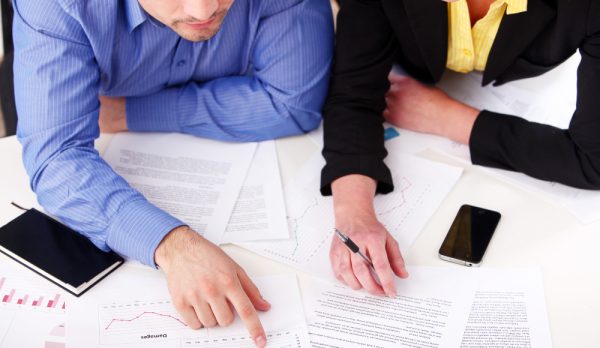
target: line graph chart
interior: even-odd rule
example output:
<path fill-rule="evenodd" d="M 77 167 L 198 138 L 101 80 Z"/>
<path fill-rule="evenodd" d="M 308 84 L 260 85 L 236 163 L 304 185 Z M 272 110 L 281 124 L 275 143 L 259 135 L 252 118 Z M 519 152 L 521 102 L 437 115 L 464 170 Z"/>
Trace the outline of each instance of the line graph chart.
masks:
<path fill-rule="evenodd" d="M 309 262 L 320 260 L 324 250 L 328 248 L 333 226 L 331 222 L 333 211 L 331 197 L 322 197 L 318 190 L 318 178 L 311 174 L 309 182 L 296 184 L 292 183 L 285 188 L 287 217 L 290 234 L 290 239 L 284 241 L 252 243 L 245 243 L 258 252 L 271 258 L 299 267 Z M 306 177 L 300 173 L 297 177 Z"/>
<path fill-rule="evenodd" d="M 215 347 L 230 348 L 255 347 L 244 323 L 237 314 L 233 322 L 227 326 L 208 327 L 194 330 L 187 326 L 169 299 L 169 291 L 164 281 L 164 276 L 157 271 L 136 267 L 125 267 L 123 272 L 116 274 L 114 278 L 122 285 L 117 291 L 109 287 L 99 288 L 93 296 L 80 299 L 73 304 L 68 315 L 69 339 L 69 347 L 95 347 L 99 348 L 134 347 L 153 347 L 157 348 L 174 347 Z M 279 275 L 277 276 L 254 277 L 253 281 L 272 305 L 272 310 L 258 313 L 262 324 L 269 340 L 269 347 L 278 348 L 310 348 L 308 334 L 298 284 L 295 275 Z"/>
<path fill-rule="evenodd" d="M 314 158 L 310 159 L 285 188 L 286 206 L 291 239 L 286 241 L 278 241 L 243 243 L 239 245 L 270 258 L 331 280 L 333 275 L 330 269 L 328 253 L 335 223 L 332 197 L 322 197 L 319 191 L 320 183 L 319 173 L 325 162 L 318 153 Z M 422 229 L 460 177 L 462 169 L 411 156 L 397 154 L 388 156 L 386 163 L 392 171 L 395 189 L 392 193 L 385 195 L 377 195 L 374 200 L 374 207 L 378 219 L 396 239 L 404 252 L 410 247 Z"/>
<path fill-rule="evenodd" d="M 113 324 L 114 323 L 124 322 L 125 323 L 130 323 L 145 316 L 154 316 L 166 318 L 170 318 L 180 323 L 185 326 L 187 326 L 182 320 L 174 316 L 168 314 L 164 314 L 156 312 L 150 312 L 146 311 L 132 318 L 128 319 L 117 318 L 113 318 L 106 327 L 105 330 L 109 330 Z"/>
<path fill-rule="evenodd" d="M 175 338 L 181 333 L 189 329 L 169 300 L 158 300 L 156 301 L 138 301 L 119 303 L 101 304 L 98 309 L 99 323 L 99 336 L 101 344 L 124 344 L 132 342 L 137 342 L 141 338 L 150 341 L 157 341 L 171 338 Z"/>

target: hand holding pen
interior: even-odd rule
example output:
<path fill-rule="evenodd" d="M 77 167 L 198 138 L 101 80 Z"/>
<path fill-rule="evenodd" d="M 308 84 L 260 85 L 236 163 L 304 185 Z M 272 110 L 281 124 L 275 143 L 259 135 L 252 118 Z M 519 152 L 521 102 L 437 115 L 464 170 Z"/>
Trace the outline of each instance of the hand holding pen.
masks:
<path fill-rule="evenodd" d="M 378 255 L 370 253 L 374 260 L 379 260 L 378 269 L 367 253 L 367 249 L 362 250 L 348 235 L 336 228 L 334 239 L 342 243 L 346 251 L 351 253 L 350 260 L 352 276 L 350 279 L 348 269 L 345 274 L 336 273 L 336 278 L 354 289 L 359 289 L 363 287 L 372 294 L 383 295 L 390 297 L 396 296 L 396 287 L 394 274 L 399 277 L 404 278 L 408 277 L 400 252 L 392 249 L 388 246 L 380 249 L 384 252 Z M 387 242 L 392 244 L 391 247 L 397 247 L 397 244 L 388 233 L 388 238 Z M 332 245 L 332 252 L 334 246 L 336 242 L 334 241 Z"/>
<path fill-rule="evenodd" d="M 333 236 L 330 251 L 330 258 L 332 269 L 337 279 L 341 282 L 356 290 L 363 288 L 373 295 L 386 295 L 392 297 L 396 295 L 396 276 L 403 278 L 408 277 L 398 244 L 393 237 L 382 224 L 378 221 L 373 202 L 378 182 L 369 177 L 357 174 L 351 174 L 339 178 L 331 183 L 335 220 L 335 226 L 340 232 Z M 350 249 L 358 251 L 363 255 L 356 253 Z M 346 237 L 340 239 L 340 234 Z M 352 241 L 351 245 L 348 240 Z"/>
<path fill-rule="evenodd" d="M 368 258 L 365 254 L 360 251 L 360 249 L 351 239 L 336 228 L 335 227 L 335 232 L 337 236 L 348 248 L 352 253 L 356 254 L 362 258 L 366 262 L 369 267 L 371 274 L 376 280 L 377 284 L 381 285 L 381 281 L 380 281 L 373 264 L 370 258 Z"/>

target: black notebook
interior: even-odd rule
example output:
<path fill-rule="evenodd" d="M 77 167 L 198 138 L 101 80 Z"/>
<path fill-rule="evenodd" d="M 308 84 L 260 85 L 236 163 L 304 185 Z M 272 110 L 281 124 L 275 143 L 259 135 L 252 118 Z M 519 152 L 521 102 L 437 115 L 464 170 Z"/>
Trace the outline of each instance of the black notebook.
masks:
<path fill-rule="evenodd" d="M 0 251 L 35 272 L 76 296 L 81 295 L 121 265 L 125 260 L 114 252 L 103 252 L 85 237 L 59 222 L 34 209 L 30 209 L 4 226 L 0 228 Z"/>

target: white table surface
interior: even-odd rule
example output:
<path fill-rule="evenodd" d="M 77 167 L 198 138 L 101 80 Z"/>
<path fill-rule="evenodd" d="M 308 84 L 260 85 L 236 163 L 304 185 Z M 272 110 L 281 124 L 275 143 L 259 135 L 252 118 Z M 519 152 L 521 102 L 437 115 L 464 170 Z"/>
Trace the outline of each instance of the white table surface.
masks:
<path fill-rule="evenodd" d="M 542 268 L 546 300 L 554 347 L 600 347 L 600 280 L 598 268 L 598 248 L 600 244 L 600 222 L 585 226 L 559 206 L 540 196 L 530 194 L 484 174 L 477 167 L 467 166 L 463 175 L 454 189 L 433 216 L 405 257 L 408 265 L 421 265 L 447 267 L 459 267 L 437 259 L 437 251 L 459 206 L 466 202 L 502 212 L 502 220 L 486 254 L 483 267 L 509 267 L 538 266 Z M 27 176 L 23 168 L 20 156 L 21 148 L 15 137 L 0 139 L 0 225 L 6 223 L 22 212 L 9 204 L 15 201 L 27 207 L 35 206 L 35 196 L 29 189 Z M 305 137 L 277 140 L 281 168 L 284 181 L 290 178 L 309 156 L 319 150 L 315 144 Z M 252 275 L 298 273 L 301 283 L 306 281 L 308 276 L 289 267 L 267 259 L 235 246 L 227 245 L 223 248 Z M 426 157 L 453 164 L 446 158 L 432 152 L 422 154 Z M 111 136 L 102 136 L 97 143 L 97 148 L 102 152 Z M 10 262 L 2 256 L 0 262 Z"/>

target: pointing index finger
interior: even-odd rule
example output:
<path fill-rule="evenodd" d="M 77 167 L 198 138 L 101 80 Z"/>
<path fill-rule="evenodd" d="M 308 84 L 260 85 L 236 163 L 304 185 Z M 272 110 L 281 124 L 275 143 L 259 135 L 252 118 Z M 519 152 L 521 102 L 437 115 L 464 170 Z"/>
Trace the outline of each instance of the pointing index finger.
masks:
<path fill-rule="evenodd" d="M 240 284 L 233 294 L 229 295 L 229 300 L 237 312 L 244 323 L 256 346 L 262 348 L 266 346 L 266 335 L 255 308 L 249 298 L 243 290 Z"/>

